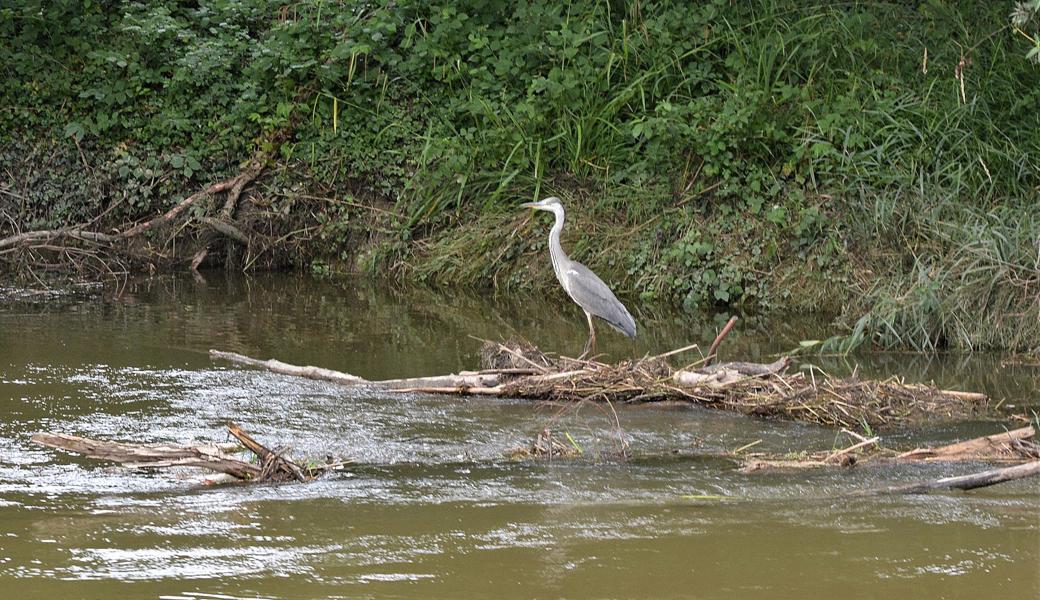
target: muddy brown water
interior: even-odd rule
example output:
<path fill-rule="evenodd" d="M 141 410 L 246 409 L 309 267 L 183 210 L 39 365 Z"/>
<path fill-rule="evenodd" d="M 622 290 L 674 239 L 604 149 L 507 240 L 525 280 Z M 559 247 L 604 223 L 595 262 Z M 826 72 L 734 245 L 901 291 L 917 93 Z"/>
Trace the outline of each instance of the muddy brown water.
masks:
<path fill-rule="evenodd" d="M 546 349 L 576 354 L 584 340 L 584 321 L 577 309 L 558 298 L 395 289 L 364 280 L 334 284 L 286 274 L 247 278 L 207 274 L 204 280 L 164 278 L 131 283 L 118 300 L 110 292 L 29 296 L 7 290 L 0 311 L 0 596 L 4 598 L 743 598 L 1040 598 L 1040 485 L 1033 479 L 975 491 L 900 497 L 844 498 L 846 492 L 977 470 L 981 465 L 917 465 L 824 472 L 742 475 L 729 460 L 694 456 L 756 442 L 759 449 L 781 452 L 846 444 L 832 430 L 697 409 L 619 408 L 619 419 L 632 459 L 615 459 L 619 432 L 595 405 L 559 416 L 554 409 L 519 401 L 421 396 L 393 397 L 212 362 L 205 351 L 213 347 L 300 364 L 316 364 L 374 378 L 442 373 L 476 366 L 480 338 L 522 335 Z M 140 474 L 31 445 L 30 433 L 43 430 L 138 441 L 224 440 L 223 423 L 234 418 L 269 445 L 291 444 L 296 456 L 352 458 L 357 465 L 312 483 L 300 485 L 202 485 L 195 474 Z M 827 371 L 889 375 L 990 394 L 1023 411 L 1037 409 L 1040 369 L 1002 364 L 1001 356 L 867 354 L 848 359 L 812 359 Z M 693 315 L 635 306 L 641 336 L 635 343 L 603 330 L 599 349 L 616 358 L 660 352 L 692 342 L 709 343 L 727 315 Z M 723 346 L 724 358 L 756 360 L 830 332 L 812 319 L 744 319 Z M 585 450 L 585 459 L 518 463 L 502 457 L 510 447 L 529 442 L 551 418 Z M 928 443 L 999 431 L 996 422 L 938 423 L 884 435 L 889 445 Z"/>

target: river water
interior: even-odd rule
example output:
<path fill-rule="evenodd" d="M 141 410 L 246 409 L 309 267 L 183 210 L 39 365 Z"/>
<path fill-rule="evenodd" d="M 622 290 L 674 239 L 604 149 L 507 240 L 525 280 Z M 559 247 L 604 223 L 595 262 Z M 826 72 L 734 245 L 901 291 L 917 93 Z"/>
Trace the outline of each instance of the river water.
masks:
<path fill-rule="evenodd" d="M 575 355 L 585 339 L 584 315 L 560 297 L 487 297 L 455 291 L 397 290 L 365 280 L 334 284 L 286 274 L 246 278 L 207 273 L 204 280 L 161 278 L 130 283 L 125 289 L 22 298 L 8 292 L 0 306 L 0 597 L 5 598 L 778 598 L 1040 598 L 1040 487 L 1034 479 L 973 491 L 914 496 L 847 498 L 847 492 L 979 470 L 981 465 L 917 465 L 804 473 L 741 474 L 733 462 L 709 455 L 758 441 L 756 448 L 776 453 L 847 445 L 828 428 L 743 417 L 704 409 L 618 408 L 621 431 L 593 404 L 571 412 L 521 401 L 425 396 L 391 396 L 278 375 L 209 360 L 209 347 L 342 370 L 370 378 L 414 376 L 475 368 L 481 338 L 526 337 L 544 349 Z M 54 431 L 129 441 L 223 440 L 225 422 L 235 419 L 267 445 L 291 444 L 295 457 L 348 457 L 356 464 L 310 484 L 204 485 L 199 474 L 132 472 L 30 444 L 33 431 Z M 824 370 L 937 382 L 942 387 L 986 392 L 1024 412 L 1038 407 L 1040 368 L 1003 364 L 1001 356 L 939 356 L 868 354 L 846 360 L 813 359 Z M 696 315 L 634 307 L 641 334 L 635 343 L 602 328 L 599 349 L 614 358 L 634 357 L 710 340 L 727 315 Z M 760 360 L 829 331 L 809 320 L 745 318 L 723 344 L 723 359 Z M 517 461 L 504 457 L 509 448 L 528 443 L 547 424 L 571 435 L 586 452 L 579 460 Z M 1001 423 L 938 423 L 884 435 L 890 446 L 943 441 L 1000 431 Z M 616 458 L 622 436 L 632 457 Z"/>

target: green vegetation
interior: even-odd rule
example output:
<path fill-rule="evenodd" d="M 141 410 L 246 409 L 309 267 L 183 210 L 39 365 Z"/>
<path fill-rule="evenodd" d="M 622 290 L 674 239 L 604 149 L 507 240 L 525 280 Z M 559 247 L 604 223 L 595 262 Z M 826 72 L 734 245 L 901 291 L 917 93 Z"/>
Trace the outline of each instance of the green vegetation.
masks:
<path fill-rule="evenodd" d="M 136 220 L 163 210 L 215 178 L 227 176 L 278 132 L 291 132 L 254 196 L 271 230 L 292 243 L 296 263 L 322 274 L 355 268 L 446 285 L 524 286 L 553 284 L 544 254 L 546 224 L 514 209 L 518 202 L 556 193 L 569 205 L 568 249 L 630 298 L 755 308 L 834 311 L 850 333 L 823 346 L 844 350 L 864 342 L 915 347 L 1040 349 L 1040 210 L 1040 78 L 1036 2 L 803 3 L 785 0 L 750 2 L 460 2 L 211 0 L 165 6 L 121 1 L 16 0 L 0 10 L 0 166 L 15 174 L 0 220 L 24 229 L 58 227 L 102 217 L 111 224 Z"/>

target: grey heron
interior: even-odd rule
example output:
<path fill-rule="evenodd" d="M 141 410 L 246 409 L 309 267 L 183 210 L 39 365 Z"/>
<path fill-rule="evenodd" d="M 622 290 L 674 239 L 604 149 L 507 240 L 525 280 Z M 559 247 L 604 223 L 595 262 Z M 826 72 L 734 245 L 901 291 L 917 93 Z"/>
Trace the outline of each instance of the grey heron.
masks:
<path fill-rule="evenodd" d="M 555 222 L 549 234 L 549 252 L 554 271 L 560 283 L 570 298 L 582 308 L 586 315 L 589 327 L 589 337 L 581 358 L 594 350 L 596 337 L 593 321 L 593 315 L 600 318 L 629 338 L 636 337 L 636 323 L 626 308 L 616 297 L 602 279 L 584 265 L 569 258 L 561 246 L 560 239 L 565 219 L 565 211 L 562 203 L 558 197 L 549 197 L 537 202 L 524 203 L 520 207 L 552 212 L 555 216 Z"/>

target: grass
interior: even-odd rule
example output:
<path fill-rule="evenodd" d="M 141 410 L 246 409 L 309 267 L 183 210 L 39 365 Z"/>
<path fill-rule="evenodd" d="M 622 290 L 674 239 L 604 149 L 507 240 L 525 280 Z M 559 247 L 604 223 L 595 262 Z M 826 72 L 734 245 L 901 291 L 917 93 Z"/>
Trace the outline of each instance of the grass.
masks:
<path fill-rule="evenodd" d="M 349 196 L 385 212 L 285 199 L 287 218 L 322 229 L 300 261 L 351 265 L 350 255 L 379 274 L 449 285 L 513 287 L 555 285 L 544 260 L 545 226 L 514 209 L 520 202 L 555 194 L 568 203 L 567 249 L 630 298 L 679 303 L 692 310 L 717 304 L 743 308 L 838 311 L 845 335 L 829 344 L 847 350 L 865 342 L 919 348 L 1038 350 L 1035 198 L 1040 181 L 1040 77 L 1008 22 L 1008 6 L 964 0 L 915 4 L 759 0 L 752 2 L 561 3 L 533 1 L 498 10 L 479 3 L 324 2 L 295 4 L 290 12 L 270 0 L 250 0 L 208 7 L 131 5 L 122 13 L 79 4 L 59 5 L 47 28 L 33 20 L 0 19 L 11 59 L 3 69 L 0 167 L 18 173 L 24 137 L 51 135 L 65 163 L 79 169 L 82 147 L 99 149 L 108 187 L 84 192 L 75 177 L 46 193 L 20 185 L 27 199 L 6 220 L 54 225 L 91 218 L 119 192 L 156 179 L 164 189 L 130 196 L 110 217 L 134 221 L 174 201 L 177 188 L 189 188 L 238 162 L 263 133 L 299 122 L 265 185 L 279 198 Z M 37 62 L 38 55 L 56 56 L 75 69 Z M 34 10 L 31 2 L 15 2 L 14 15 Z M 209 27 L 215 18 L 235 31 Z"/>
<path fill-rule="evenodd" d="M 860 314 L 853 331 L 871 332 L 874 341 L 882 345 L 928 350 L 952 347 L 971 350 L 1008 348 L 1035 349 L 1040 336 L 1040 223 L 1034 213 L 999 207 L 985 213 L 968 209 L 955 220 L 924 214 L 914 218 L 916 247 L 904 249 L 912 261 L 909 266 L 884 273 L 848 314 Z"/>

